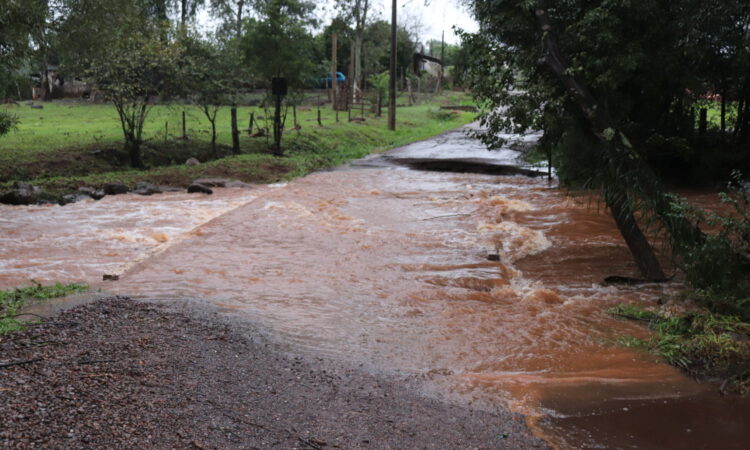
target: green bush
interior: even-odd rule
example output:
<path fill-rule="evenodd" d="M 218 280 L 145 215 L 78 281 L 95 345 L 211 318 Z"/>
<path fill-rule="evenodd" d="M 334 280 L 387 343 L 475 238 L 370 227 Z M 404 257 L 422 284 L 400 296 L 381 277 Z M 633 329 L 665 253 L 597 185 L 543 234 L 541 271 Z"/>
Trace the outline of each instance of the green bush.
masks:
<path fill-rule="evenodd" d="M 722 202 L 731 208 L 730 213 L 724 214 L 701 211 L 683 204 L 675 205 L 677 214 L 684 214 L 697 224 L 707 224 L 711 232 L 707 233 L 702 241 L 687 245 L 675 244 L 689 284 L 696 290 L 696 298 L 712 312 L 739 316 L 743 319 L 750 322 L 750 197 L 741 182 L 740 174 L 735 172 L 728 186 L 728 192 L 720 194 Z"/>

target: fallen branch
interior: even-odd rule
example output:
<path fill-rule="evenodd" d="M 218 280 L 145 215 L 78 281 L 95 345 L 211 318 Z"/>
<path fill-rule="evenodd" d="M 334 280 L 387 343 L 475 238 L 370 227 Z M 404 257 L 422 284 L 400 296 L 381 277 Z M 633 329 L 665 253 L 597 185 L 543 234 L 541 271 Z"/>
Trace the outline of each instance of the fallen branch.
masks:
<path fill-rule="evenodd" d="M 33 359 L 16 361 L 4 363 L 0 363 L 0 368 L 29 364 L 41 361 L 44 359 L 42 358 L 35 358 Z"/>
<path fill-rule="evenodd" d="M 323 446 L 327 444 L 313 439 L 307 440 L 303 438 L 298 436 L 298 440 L 304 444 L 316 450 L 322 450 Z"/>

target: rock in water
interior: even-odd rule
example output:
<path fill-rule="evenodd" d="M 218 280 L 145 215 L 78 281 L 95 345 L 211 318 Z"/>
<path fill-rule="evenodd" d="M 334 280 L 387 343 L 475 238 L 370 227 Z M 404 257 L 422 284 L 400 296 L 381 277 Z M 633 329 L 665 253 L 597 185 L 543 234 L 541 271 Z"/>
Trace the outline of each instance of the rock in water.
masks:
<path fill-rule="evenodd" d="M 187 192 L 190 193 L 196 193 L 211 194 L 214 192 L 210 188 L 204 185 L 196 183 L 193 183 L 188 187 Z"/>
<path fill-rule="evenodd" d="M 37 194 L 38 190 L 28 184 L 17 182 L 14 190 L 6 192 L 0 195 L 0 203 L 15 205 L 30 205 L 38 202 Z"/>
<path fill-rule="evenodd" d="M 83 200 L 91 198 L 90 196 L 85 194 L 79 193 L 72 193 L 64 195 L 59 202 L 60 205 L 64 205 L 77 202 Z"/>
<path fill-rule="evenodd" d="M 137 194 L 146 196 L 154 194 L 162 193 L 161 189 L 154 185 L 150 183 L 144 182 L 137 182 L 136 188 L 133 192 Z"/>
<path fill-rule="evenodd" d="M 99 200 L 105 196 L 106 195 L 104 191 L 105 190 L 97 190 L 93 188 L 87 187 L 79 187 L 77 191 L 81 194 L 86 195 L 94 199 L 95 200 Z"/>
<path fill-rule="evenodd" d="M 103 185 L 103 192 L 107 195 L 116 195 L 128 193 L 130 189 L 126 185 L 115 183 L 111 183 Z"/>

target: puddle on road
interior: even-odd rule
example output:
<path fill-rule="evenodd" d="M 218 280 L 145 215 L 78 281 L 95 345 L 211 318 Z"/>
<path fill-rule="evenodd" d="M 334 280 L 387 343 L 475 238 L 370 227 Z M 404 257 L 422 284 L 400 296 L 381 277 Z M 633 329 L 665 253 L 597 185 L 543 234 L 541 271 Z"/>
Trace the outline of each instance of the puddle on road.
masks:
<path fill-rule="evenodd" d="M 203 200 L 209 203 L 187 203 L 174 197 L 174 208 L 168 207 L 170 197 L 153 197 L 155 211 L 142 204 L 151 200 L 110 198 L 106 214 L 95 211 L 106 203 L 74 205 L 35 234 L 34 209 L 1 222 L 4 231 L 13 231 L 17 247 L 3 247 L 3 283 L 8 286 L 22 279 L 71 279 L 94 282 L 105 272 L 161 243 L 148 237 L 163 232 L 168 242 L 179 234 L 181 241 L 133 266 L 116 282 L 99 284 L 113 293 L 167 298 L 204 297 L 230 314 L 245 314 L 267 326 L 280 341 L 294 350 L 360 362 L 374 368 L 403 371 L 425 379 L 431 392 L 490 409 L 506 405 L 529 416 L 530 424 L 555 445 L 655 448 L 740 448 L 750 441 L 749 401 L 715 396 L 715 387 L 698 385 L 676 370 L 645 355 L 614 344 L 620 335 L 646 336 L 644 328 L 609 317 L 607 307 L 623 302 L 653 303 L 679 286 L 647 285 L 636 288 L 603 287 L 599 283 L 606 275 L 638 275 L 609 217 L 571 199 L 542 181 L 523 178 L 422 172 L 399 169 L 364 169 L 356 171 L 317 173 L 283 187 Z M 114 237 L 132 229 L 127 246 Z M 487 261 L 487 253 L 500 252 L 501 261 Z"/>

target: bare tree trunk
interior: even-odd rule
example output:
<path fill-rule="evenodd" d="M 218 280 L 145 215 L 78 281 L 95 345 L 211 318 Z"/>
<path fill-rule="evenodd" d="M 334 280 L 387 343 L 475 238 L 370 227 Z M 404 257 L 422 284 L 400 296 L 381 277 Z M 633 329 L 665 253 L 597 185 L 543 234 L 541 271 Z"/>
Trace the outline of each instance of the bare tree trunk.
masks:
<path fill-rule="evenodd" d="M 546 0 L 537 0 L 536 17 L 543 36 L 546 53 L 543 61 L 564 86 L 573 94 L 577 103 L 590 124 L 593 133 L 601 142 L 604 151 L 626 155 L 624 159 L 631 158 L 635 162 L 640 156 L 627 144 L 627 140 L 621 132 L 617 137 L 616 128 L 605 109 L 598 102 L 586 85 L 572 75 L 552 32 L 552 26 L 546 11 Z M 628 203 L 626 193 L 621 191 L 607 196 L 606 200 L 616 224 L 644 278 L 651 280 L 663 280 L 665 276 L 653 249 L 639 227 Z"/>
<path fill-rule="evenodd" d="M 243 16 L 244 0 L 239 0 L 237 5 L 236 20 L 236 35 L 237 37 L 241 36 L 242 32 L 242 24 Z"/>
<path fill-rule="evenodd" d="M 126 144 L 126 149 L 129 155 L 131 167 L 136 168 L 143 168 L 144 166 L 142 159 L 140 144 L 135 138 L 131 136 L 129 141 Z"/>
<path fill-rule="evenodd" d="M 631 253 L 632 254 L 641 274 L 645 279 L 653 281 L 661 281 L 667 278 L 648 240 L 639 227 L 631 209 L 624 198 L 619 200 L 607 198 L 606 202 L 612 214 L 614 220 Z"/>
<path fill-rule="evenodd" d="M 181 13 L 180 22 L 181 28 L 184 32 L 185 28 L 187 19 L 187 9 L 188 5 L 187 4 L 188 0 L 181 0 L 181 5 L 180 3 L 181 8 L 180 13 Z"/>
<path fill-rule="evenodd" d="M 726 88 L 723 88 L 721 95 L 721 113 L 720 122 L 721 126 L 722 138 L 726 130 L 726 108 L 727 104 L 726 100 L 727 92 Z"/>
<path fill-rule="evenodd" d="M 218 158 L 218 156 L 216 146 L 217 135 L 216 130 L 216 119 L 215 116 L 212 121 L 211 119 L 212 134 L 211 143 L 212 153 L 214 157 L 214 158 Z"/>

